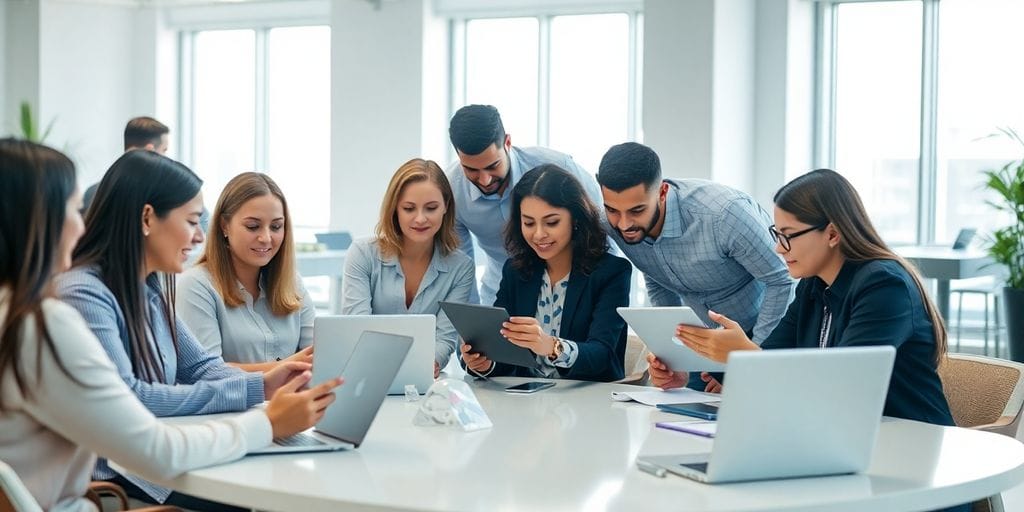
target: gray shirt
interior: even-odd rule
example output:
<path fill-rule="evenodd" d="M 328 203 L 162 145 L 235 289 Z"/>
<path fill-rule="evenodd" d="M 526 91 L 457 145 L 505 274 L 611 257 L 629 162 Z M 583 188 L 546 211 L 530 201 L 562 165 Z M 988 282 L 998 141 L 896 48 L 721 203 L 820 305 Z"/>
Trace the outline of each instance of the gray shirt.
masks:
<path fill-rule="evenodd" d="M 537 166 L 544 164 L 555 164 L 572 174 L 580 181 L 596 207 L 603 204 L 600 189 L 594 176 L 579 165 L 569 155 L 541 147 L 512 147 L 509 152 L 510 166 L 510 182 L 502 195 L 485 195 L 467 178 L 459 162 L 452 164 L 446 172 L 452 187 L 456 206 L 456 219 L 455 226 L 461 242 L 461 248 L 470 258 L 474 257 L 471 233 L 477 244 L 486 256 L 486 269 L 481 281 L 479 302 L 486 305 L 493 305 L 501 278 L 502 268 L 507 259 L 503 231 L 510 215 L 512 189 L 525 173 Z"/>
<path fill-rule="evenodd" d="M 767 213 L 748 195 L 734 189 L 708 181 L 689 179 L 685 180 L 665 180 L 669 185 L 662 231 L 657 239 L 646 238 L 638 244 L 626 244 L 616 230 L 609 229 L 615 242 L 636 268 L 643 272 L 650 300 L 654 306 L 677 306 L 684 303 L 693 309 L 706 324 L 713 326 L 708 314 L 709 309 L 726 316 L 739 323 L 748 332 L 753 331 L 753 341 L 763 342 L 782 318 L 793 296 L 794 284 L 782 259 L 775 251 L 775 243 L 768 230 L 771 223 Z"/>
<path fill-rule="evenodd" d="M 386 314 L 431 314 L 437 316 L 436 327 L 435 361 L 443 369 L 457 346 L 458 335 L 452 324 L 440 309 L 439 302 L 444 301 L 465 303 L 469 301 L 470 294 L 475 284 L 475 269 L 471 258 L 458 251 L 443 257 L 436 243 L 430 263 L 410 306 L 406 308 L 405 297 L 405 278 L 398 258 L 383 256 L 375 237 L 356 241 L 349 248 L 346 256 L 342 295 L 342 314 L 351 315 Z"/>
<path fill-rule="evenodd" d="M 260 290 L 259 297 L 254 300 L 250 293 L 238 282 L 238 286 L 245 303 L 236 307 L 227 307 L 214 286 L 208 268 L 204 264 L 192 267 L 179 276 L 177 283 L 176 306 L 178 317 L 183 321 L 206 350 L 213 354 L 222 356 L 225 361 L 239 363 L 261 363 L 283 359 L 312 344 L 315 313 L 313 302 L 298 276 L 296 287 L 302 297 L 302 305 L 298 311 L 284 316 L 276 316 L 271 310 L 262 278 L 259 284 Z"/>

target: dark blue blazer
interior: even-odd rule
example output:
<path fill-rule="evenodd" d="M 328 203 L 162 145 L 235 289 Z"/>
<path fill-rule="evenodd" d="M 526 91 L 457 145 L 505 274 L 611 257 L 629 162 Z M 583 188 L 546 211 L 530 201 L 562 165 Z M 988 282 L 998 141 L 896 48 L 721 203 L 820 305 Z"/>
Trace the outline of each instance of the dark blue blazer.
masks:
<path fill-rule="evenodd" d="M 825 304 L 829 305 L 832 316 L 832 323 L 826 346 L 893 345 L 897 351 L 884 410 L 884 415 L 943 425 L 954 425 L 937 371 L 935 357 L 936 339 L 920 293 L 911 276 L 898 262 L 890 260 L 873 260 L 864 262 L 846 261 L 830 288 L 818 277 L 802 279 L 797 287 L 796 296 L 783 319 L 762 345 L 763 349 L 818 347 Z"/>
<path fill-rule="evenodd" d="M 624 359 L 627 331 L 626 324 L 615 308 L 629 305 L 629 293 L 632 268 L 628 260 L 605 253 L 590 275 L 584 275 L 582 271 L 574 268 L 570 275 L 562 316 L 559 338 L 576 342 L 579 350 L 572 368 L 557 368 L 561 378 L 595 381 L 612 381 L 624 378 Z M 501 281 L 494 306 L 505 308 L 511 316 L 535 317 L 543 278 L 543 270 L 534 271 L 528 278 L 513 267 L 509 259 L 503 268 Z M 491 375 L 532 376 L 528 368 L 497 363 Z"/>

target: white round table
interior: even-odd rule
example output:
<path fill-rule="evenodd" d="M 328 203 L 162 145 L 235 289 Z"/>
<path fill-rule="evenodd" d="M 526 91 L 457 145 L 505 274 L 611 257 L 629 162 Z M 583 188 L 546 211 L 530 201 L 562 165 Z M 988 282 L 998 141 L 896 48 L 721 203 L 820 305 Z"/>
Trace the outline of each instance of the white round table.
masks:
<path fill-rule="evenodd" d="M 418 427 L 411 424 L 419 403 L 406 403 L 403 397 L 388 397 L 363 445 L 357 450 L 327 453 L 251 456 L 229 464 L 193 471 L 164 483 L 177 491 L 255 509 L 305 512 L 351 510 L 480 510 L 763 511 L 885 511 L 932 510 L 993 495 L 1024 481 L 1024 444 L 997 434 L 887 419 L 883 422 L 870 469 L 866 474 L 714 485 L 703 484 L 670 475 L 662 479 L 636 469 L 636 455 L 708 452 L 712 440 L 656 428 L 654 422 L 683 419 L 644 405 L 610 401 L 610 391 L 638 389 L 624 385 L 561 381 L 554 387 L 528 396 L 505 393 L 502 388 L 525 379 L 501 378 L 470 384 L 494 424 L 492 429 L 468 433 L 443 427 Z"/>

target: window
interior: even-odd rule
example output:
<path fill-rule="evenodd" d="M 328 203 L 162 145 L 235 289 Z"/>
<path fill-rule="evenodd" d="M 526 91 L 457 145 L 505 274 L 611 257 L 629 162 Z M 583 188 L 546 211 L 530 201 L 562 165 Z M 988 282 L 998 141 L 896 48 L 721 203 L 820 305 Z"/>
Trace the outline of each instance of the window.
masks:
<path fill-rule="evenodd" d="M 596 173 L 600 159 L 609 146 L 629 140 L 637 140 L 639 50 L 641 14 L 633 12 L 456 20 L 456 48 L 462 48 L 461 59 L 456 57 L 453 98 L 455 108 L 474 103 L 493 104 L 501 113 L 503 122 L 515 146 L 541 145 L 570 154 L 586 169 Z"/>
<path fill-rule="evenodd" d="M 211 210 L 224 185 L 238 173 L 255 170 L 267 173 L 278 183 L 287 197 L 297 240 L 311 240 L 313 233 L 324 230 L 328 222 L 329 187 L 324 186 L 330 179 L 330 31 L 328 26 L 301 26 L 262 29 L 196 31 L 185 35 L 187 77 L 191 77 L 189 91 L 183 102 L 186 122 L 184 159 L 204 180 L 204 201 Z"/>
<path fill-rule="evenodd" d="M 982 170 L 996 168 L 1020 156 L 1023 149 L 1005 137 L 986 137 L 1005 127 L 1024 132 L 1024 100 L 1017 85 L 1024 81 L 1024 69 L 1017 65 L 1024 43 L 1014 34 L 1024 20 L 1024 3 L 1014 0 L 898 0 L 849 3 L 839 0 L 821 3 L 819 102 L 819 165 L 830 166 L 847 176 L 861 192 L 869 212 L 885 239 L 891 243 L 924 243 L 951 244 L 960 228 L 973 227 L 986 234 L 1006 220 L 984 202 L 993 197 L 983 189 Z"/>

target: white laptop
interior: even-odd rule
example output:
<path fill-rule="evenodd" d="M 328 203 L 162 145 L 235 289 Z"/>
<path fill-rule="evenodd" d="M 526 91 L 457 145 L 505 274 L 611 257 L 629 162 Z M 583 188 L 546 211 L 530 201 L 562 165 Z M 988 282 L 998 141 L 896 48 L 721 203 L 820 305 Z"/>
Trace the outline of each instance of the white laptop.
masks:
<path fill-rule="evenodd" d="M 711 453 L 638 457 L 637 464 L 663 468 L 672 473 L 706 483 L 715 483 L 856 473 L 864 471 L 869 465 L 879 428 L 895 356 L 895 349 L 889 346 L 819 349 L 786 349 L 759 351 L 738 351 L 731 353 Z"/>
<path fill-rule="evenodd" d="M 356 345 L 360 335 L 365 331 L 375 331 L 413 337 L 412 347 L 388 390 L 389 395 L 402 395 L 406 384 L 414 384 L 421 395 L 434 383 L 433 368 L 436 335 L 435 331 L 436 319 L 435 315 L 345 315 L 343 316 L 317 316 L 314 321 L 314 354 L 320 350 L 321 340 L 342 345 L 334 348 L 342 359 L 347 359 Z"/>
<path fill-rule="evenodd" d="M 392 381 L 413 342 L 411 337 L 366 330 L 360 337 L 351 357 L 341 357 L 339 348 L 344 349 L 341 343 L 333 343 L 329 340 L 318 343 L 314 353 L 313 376 L 309 386 L 314 386 L 340 375 L 344 378 L 344 383 L 335 390 L 336 399 L 327 409 L 315 428 L 286 438 L 275 439 L 272 445 L 249 453 L 250 455 L 318 451 L 332 451 L 357 448 L 362 442 L 387 394 L 386 390 Z"/>
<path fill-rule="evenodd" d="M 642 340 L 650 351 L 674 371 L 724 371 L 725 365 L 706 358 L 694 352 L 683 344 L 675 335 L 676 329 L 679 324 L 707 327 L 690 307 L 618 307 L 617 311 Z"/>

